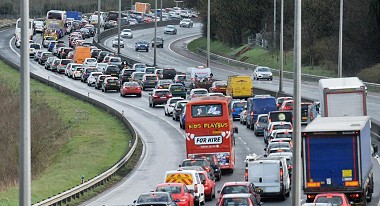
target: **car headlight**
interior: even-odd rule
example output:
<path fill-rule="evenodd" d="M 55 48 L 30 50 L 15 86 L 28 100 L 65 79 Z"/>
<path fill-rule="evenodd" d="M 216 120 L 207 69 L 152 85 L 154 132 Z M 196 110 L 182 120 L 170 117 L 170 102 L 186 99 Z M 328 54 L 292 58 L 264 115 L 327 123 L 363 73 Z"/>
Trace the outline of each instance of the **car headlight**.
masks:
<path fill-rule="evenodd" d="M 270 71 L 269 76 L 272 76 L 272 73 Z"/>

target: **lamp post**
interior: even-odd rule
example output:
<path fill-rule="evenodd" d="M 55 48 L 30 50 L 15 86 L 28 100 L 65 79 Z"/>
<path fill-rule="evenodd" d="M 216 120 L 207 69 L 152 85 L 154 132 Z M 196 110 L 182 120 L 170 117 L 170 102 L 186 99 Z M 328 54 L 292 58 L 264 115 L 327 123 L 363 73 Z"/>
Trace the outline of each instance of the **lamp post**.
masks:
<path fill-rule="evenodd" d="M 279 82 L 279 93 L 282 93 L 283 91 L 283 75 L 284 59 L 283 42 L 283 37 L 284 39 L 283 32 L 283 24 L 284 6 L 284 0 L 281 0 L 281 11 L 280 34 L 280 65 Z"/>
<path fill-rule="evenodd" d="M 120 40 L 121 36 L 120 38 L 121 28 L 121 0 L 119 0 L 119 6 L 118 21 L 118 53 L 117 51 L 118 55 L 120 55 Z"/>
<path fill-rule="evenodd" d="M 301 147 L 301 0 L 294 0 L 295 4 L 294 31 L 294 87 L 293 91 L 294 99 L 294 108 L 293 113 L 294 121 L 293 128 L 294 134 L 293 157 L 294 165 L 292 173 L 292 206 L 300 206 L 301 201 L 302 170 Z"/>
<path fill-rule="evenodd" d="M 98 0 L 98 20 L 97 31 L 97 35 L 98 43 L 100 43 L 100 16 L 101 4 L 101 0 Z"/>
<path fill-rule="evenodd" d="M 162 3 L 164 1 L 161 0 L 160 7 L 160 21 L 162 21 L 162 14 L 163 10 L 162 12 L 163 8 Z"/>
<path fill-rule="evenodd" d="M 273 49 L 275 52 L 276 46 L 276 1 L 278 0 L 274 0 L 274 5 L 273 16 L 274 14 L 273 25 L 274 25 L 273 28 Z"/>
<path fill-rule="evenodd" d="M 344 0 L 340 0 L 340 14 L 339 31 L 339 41 L 338 58 L 338 77 L 341 78 L 342 76 L 342 47 L 343 29 L 343 6 Z"/>
<path fill-rule="evenodd" d="M 157 0 L 155 0 L 155 21 L 154 36 L 154 59 L 153 66 L 154 66 L 158 65 L 156 64 L 157 60 L 157 56 L 156 52 L 157 48 Z"/>
<path fill-rule="evenodd" d="M 30 83 L 29 50 L 29 36 L 28 32 L 29 24 L 29 0 L 20 0 L 21 22 L 21 52 L 20 59 L 21 65 L 20 73 L 21 71 L 20 80 L 20 113 L 19 140 L 19 205 L 23 206 L 27 206 L 31 205 L 31 123 L 30 96 Z"/>
<path fill-rule="evenodd" d="M 208 0 L 208 6 L 207 11 L 208 9 L 207 16 L 207 67 L 210 68 L 210 0 Z"/>

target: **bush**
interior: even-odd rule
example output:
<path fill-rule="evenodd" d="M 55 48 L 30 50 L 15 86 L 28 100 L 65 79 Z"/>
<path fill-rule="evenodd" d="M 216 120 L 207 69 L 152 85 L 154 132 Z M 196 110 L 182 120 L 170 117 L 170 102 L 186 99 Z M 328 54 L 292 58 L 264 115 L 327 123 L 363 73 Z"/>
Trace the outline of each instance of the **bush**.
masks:
<path fill-rule="evenodd" d="M 372 67 L 368 68 L 366 68 L 360 71 L 357 76 L 362 80 L 365 82 L 378 83 L 380 83 L 380 64 L 377 64 Z"/>

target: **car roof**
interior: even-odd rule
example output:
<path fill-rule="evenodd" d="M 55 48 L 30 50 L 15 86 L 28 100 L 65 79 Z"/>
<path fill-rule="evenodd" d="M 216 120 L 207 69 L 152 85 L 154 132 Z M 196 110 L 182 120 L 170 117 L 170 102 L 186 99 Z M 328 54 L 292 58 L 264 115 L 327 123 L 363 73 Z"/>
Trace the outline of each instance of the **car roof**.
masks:
<path fill-rule="evenodd" d="M 154 91 L 170 91 L 167 89 L 154 89 Z"/>
<path fill-rule="evenodd" d="M 277 122 L 272 122 L 269 124 L 274 125 L 278 125 L 291 124 L 290 122 L 280 121 L 275 121 Z"/>
<path fill-rule="evenodd" d="M 164 186 L 185 186 L 185 184 L 183 183 L 161 183 L 159 184 L 155 187 Z"/>
<path fill-rule="evenodd" d="M 181 169 L 186 170 L 193 170 L 200 171 L 204 171 L 204 169 L 200 166 L 183 166 L 185 167 L 180 167 Z"/>

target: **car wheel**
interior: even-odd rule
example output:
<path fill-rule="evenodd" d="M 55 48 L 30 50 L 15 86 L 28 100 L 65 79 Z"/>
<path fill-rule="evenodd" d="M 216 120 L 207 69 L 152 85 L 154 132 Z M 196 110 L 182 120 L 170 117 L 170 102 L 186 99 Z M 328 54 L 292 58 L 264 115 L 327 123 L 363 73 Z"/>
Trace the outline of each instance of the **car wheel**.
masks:
<path fill-rule="evenodd" d="M 151 103 L 149 101 L 149 107 L 152 107 Z"/>
<path fill-rule="evenodd" d="M 169 116 L 165 109 L 164 108 L 164 112 L 165 116 Z"/>
<path fill-rule="evenodd" d="M 156 105 L 152 102 L 152 106 L 154 109 Z"/>
<path fill-rule="evenodd" d="M 149 52 L 149 49 L 147 49 L 146 52 Z"/>
<path fill-rule="evenodd" d="M 246 128 L 250 128 L 249 124 L 248 123 L 247 121 L 246 123 Z"/>
<path fill-rule="evenodd" d="M 252 124 L 250 124 L 250 129 L 253 130 L 254 130 L 254 125 Z"/>
<path fill-rule="evenodd" d="M 175 120 L 176 120 L 175 116 L 173 114 L 172 119 Z"/>

